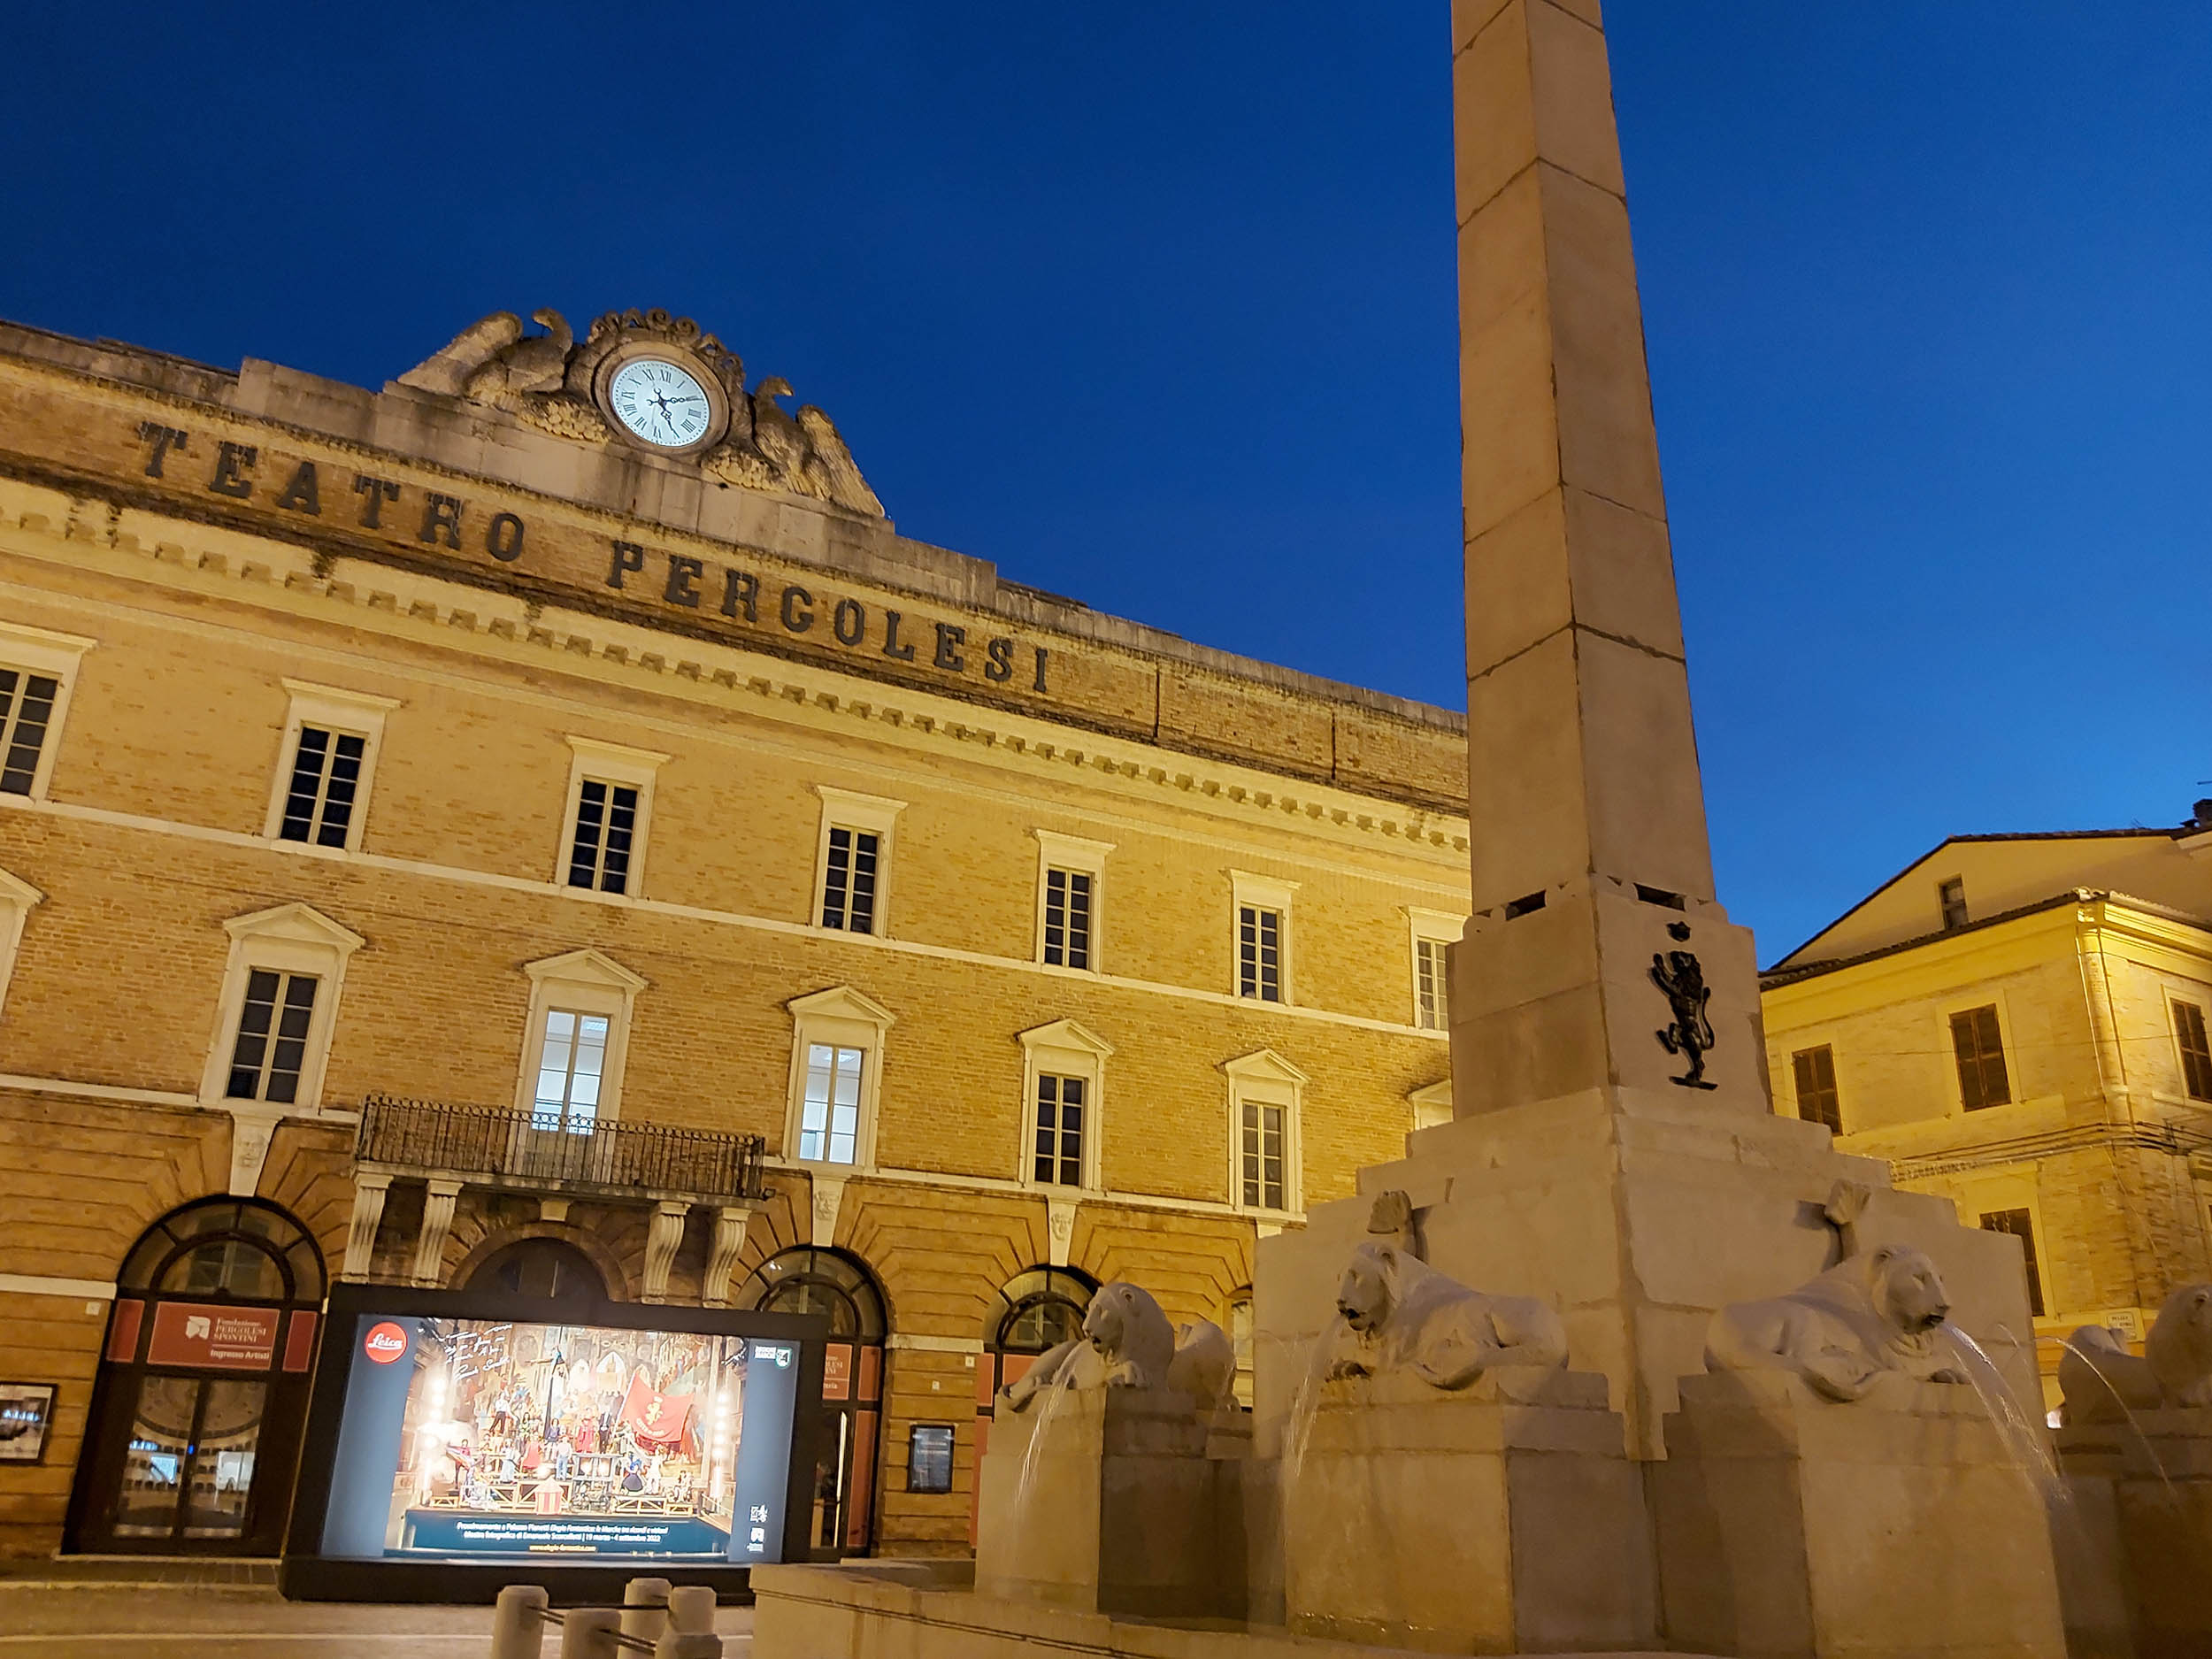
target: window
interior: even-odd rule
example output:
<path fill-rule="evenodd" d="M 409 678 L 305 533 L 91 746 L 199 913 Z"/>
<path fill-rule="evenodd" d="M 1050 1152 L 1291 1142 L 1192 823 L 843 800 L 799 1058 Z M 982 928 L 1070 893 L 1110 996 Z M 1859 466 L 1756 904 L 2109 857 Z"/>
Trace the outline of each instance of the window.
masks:
<path fill-rule="evenodd" d="M 44 799 L 63 720 L 81 656 L 96 642 L 88 638 L 0 622 L 0 794 Z"/>
<path fill-rule="evenodd" d="M 1233 1394 L 1235 1402 L 1248 1411 L 1254 1404 L 1255 1353 L 1254 1294 L 1248 1285 L 1233 1292 L 1227 1302 L 1224 1327 L 1231 1344 L 1234 1363 Z"/>
<path fill-rule="evenodd" d="M 1113 844 L 1036 829 L 1031 832 L 1040 844 L 1038 960 L 1047 965 L 1082 971 L 1098 970 L 1102 877 L 1105 859 Z"/>
<path fill-rule="evenodd" d="M 1407 1099 L 1412 1110 L 1414 1129 L 1418 1131 L 1454 1121 L 1455 1114 L 1451 1081 L 1447 1079 L 1408 1093 Z"/>
<path fill-rule="evenodd" d="M 2024 1207 L 1981 1213 L 1978 1220 L 1981 1229 L 2011 1234 L 2021 1240 L 2027 1290 L 2032 1316 L 2046 1317 L 2047 1310 L 2039 1271 L 2031 1211 Z"/>
<path fill-rule="evenodd" d="M 331 849 L 357 849 L 365 816 L 371 773 L 387 712 L 398 705 L 396 700 L 286 679 L 282 683 L 292 698 L 264 833 L 273 839 Z"/>
<path fill-rule="evenodd" d="M 1302 1211 L 1299 1164 L 1298 1132 L 1299 1102 L 1307 1075 L 1273 1051 L 1263 1049 L 1227 1064 L 1223 1069 L 1229 1078 L 1231 1202 L 1241 1210 L 1294 1215 Z"/>
<path fill-rule="evenodd" d="M 1964 926 L 1969 919 L 1962 878 L 1952 878 L 1939 883 L 1939 897 L 1942 929 L 1947 932 Z"/>
<path fill-rule="evenodd" d="M 784 1148 L 787 1159 L 829 1167 L 832 1173 L 872 1167 L 885 1035 L 895 1017 L 852 987 L 840 987 L 793 999 L 787 1005 L 794 1018 L 794 1048 Z"/>
<path fill-rule="evenodd" d="M 1105 1062 L 1114 1050 L 1108 1042 L 1076 1021 L 1064 1019 L 1022 1033 L 1018 1039 L 1025 1051 L 1025 1105 L 1018 1179 L 1032 1186 L 1094 1191 L 1100 1189 L 1101 1102 Z"/>
<path fill-rule="evenodd" d="M 1044 1072 L 1039 1076 L 1035 1098 L 1034 1138 L 1032 1174 L 1036 1183 L 1075 1187 L 1083 1185 L 1086 1079 Z"/>
<path fill-rule="evenodd" d="M 572 888 L 634 896 L 641 895 L 644 855 L 654 780 L 665 755 L 571 735 L 567 741 L 573 752 L 563 849 L 556 879 Z"/>
<path fill-rule="evenodd" d="M 1412 956 L 1412 1022 L 1417 1029 L 1447 1032 L 1449 1025 L 1448 970 L 1449 944 L 1464 933 L 1465 918 L 1409 908 Z"/>
<path fill-rule="evenodd" d="M 2212 1046 L 2208 1046 L 2205 1012 L 2200 1006 L 2176 1000 L 2171 1004 L 2181 1060 L 2185 1087 L 2188 1095 L 2194 1100 L 2212 1102 Z"/>
<path fill-rule="evenodd" d="M 315 975 L 255 969 L 249 972 L 225 1094 L 229 1098 L 291 1104 L 297 1101 L 319 985 Z"/>
<path fill-rule="evenodd" d="M 0 1008 L 3 1008 L 30 910 L 43 901 L 43 894 L 35 887 L 0 869 Z"/>
<path fill-rule="evenodd" d="M 1235 961 L 1234 994 L 1242 998 L 1282 1003 L 1290 1000 L 1289 926 L 1291 900 L 1298 883 L 1232 870 Z"/>
<path fill-rule="evenodd" d="M 2011 1102 L 2011 1094 L 1996 1005 L 1991 1004 L 1950 1014 L 1949 1022 L 1963 1107 L 1969 1111 Z"/>
<path fill-rule="evenodd" d="M 534 1126 L 588 1133 L 595 1121 L 601 1097 L 611 1021 L 607 1015 L 557 1008 L 547 1010 L 541 1037 L 533 1114 Z"/>
<path fill-rule="evenodd" d="M 364 940 L 304 904 L 291 903 L 226 922 L 232 941 L 217 1010 L 217 1025 L 203 1077 L 201 1099 L 209 1103 L 255 1102 L 309 1111 L 319 1110 L 323 1077 L 346 964 Z"/>
<path fill-rule="evenodd" d="M 1793 1054 L 1793 1066 L 1799 1117 L 1804 1120 L 1822 1123 L 1836 1133 L 1842 1133 L 1839 1097 L 1832 1047 L 1824 1045 Z"/>
<path fill-rule="evenodd" d="M 889 865 L 894 826 L 903 803 L 817 786 L 824 804 L 818 858 L 818 904 L 814 918 L 822 927 L 880 937 L 887 937 Z"/>
<path fill-rule="evenodd" d="M 618 1118 L 628 1033 L 636 995 L 648 985 L 642 978 L 596 950 L 583 949 L 524 964 L 532 987 L 517 1087 L 516 1111 L 528 1114 L 535 1129 L 589 1135 L 597 1125 Z"/>

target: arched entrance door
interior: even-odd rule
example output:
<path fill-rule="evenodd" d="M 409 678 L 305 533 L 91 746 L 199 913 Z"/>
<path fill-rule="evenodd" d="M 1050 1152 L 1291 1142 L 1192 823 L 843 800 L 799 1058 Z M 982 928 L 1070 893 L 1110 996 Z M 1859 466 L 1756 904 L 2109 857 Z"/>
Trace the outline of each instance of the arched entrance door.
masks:
<path fill-rule="evenodd" d="M 831 1333 L 826 1355 L 823 1395 L 829 1435 L 820 1453 L 815 1477 L 810 1541 L 813 1558 L 828 1559 L 866 1552 L 872 1543 L 873 1500 L 884 1371 L 882 1361 L 888 1321 L 885 1298 L 872 1276 L 859 1260 L 838 1249 L 797 1247 L 780 1252 L 761 1265 L 739 1292 L 737 1305 L 759 1310 L 826 1316 Z"/>
<path fill-rule="evenodd" d="M 157 1221 L 134 1245 L 121 1270 L 65 1532 L 66 1547 L 76 1551 L 271 1555 L 278 1553 L 303 1429 L 325 1278 L 320 1252 L 302 1227 L 282 1210 L 258 1200 L 223 1198 L 188 1204 Z"/>
<path fill-rule="evenodd" d="M 1079 1269 L 1033 1267 L 1015 1276 L 996 1292 L 986 1310 L 981 1332 L 984 1350 L 978 1365 L 974 1437 L 976 1471 L 987 1448 L 995 1393 L 1023 1377 L 1037 1357 L 1060 1343 L 1080 1336 L 1083 1319 L 1099 1282 Z M 974 1479 L 971 1487 L 971 1545 L 974 1540 L 980 1479 Z"/>

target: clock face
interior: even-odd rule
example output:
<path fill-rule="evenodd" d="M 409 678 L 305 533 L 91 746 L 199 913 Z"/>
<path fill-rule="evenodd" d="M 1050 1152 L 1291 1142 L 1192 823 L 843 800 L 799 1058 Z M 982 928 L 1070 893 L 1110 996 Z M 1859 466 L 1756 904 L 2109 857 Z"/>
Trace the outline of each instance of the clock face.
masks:
<path fill-rule="evenodd" d="M 671 449 L 686 448 L 704 439 L 713 417 L 713 406 L 704 388 L 688 372 L 672 362 L 658 357 L 639 357 L 620 365 L 606 385 L 608 404 L 614 416 L 630 434 L 649 445 Z"/>

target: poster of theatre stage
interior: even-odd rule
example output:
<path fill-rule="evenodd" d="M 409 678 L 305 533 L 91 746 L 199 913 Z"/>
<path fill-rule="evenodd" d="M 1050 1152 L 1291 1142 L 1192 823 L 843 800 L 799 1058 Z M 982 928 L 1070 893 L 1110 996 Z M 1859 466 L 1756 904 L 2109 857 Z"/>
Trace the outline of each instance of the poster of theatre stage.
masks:
<path fill-rule="evenodd" d="M 0 1383 L 0 1463 L 36 1463 L 42 1459 L 50 1427 L 56 1387 L 50 1384 Z"/>
<path fill-rule="evenodd" d="M 528 1556 L 685 1558 L 736 1564 L 780 1558 L 798 1344 L 732 1334 L 475 1318 L 363 1315 L 359 1318 L 324 1544 L 325 1554 L 433 1560 Z"/>

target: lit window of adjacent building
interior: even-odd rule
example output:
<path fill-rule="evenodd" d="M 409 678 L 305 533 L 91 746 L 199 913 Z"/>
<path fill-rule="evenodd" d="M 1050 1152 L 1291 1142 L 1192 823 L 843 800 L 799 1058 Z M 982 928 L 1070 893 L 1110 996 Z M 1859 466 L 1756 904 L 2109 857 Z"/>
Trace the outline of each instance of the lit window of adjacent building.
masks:
<path fill-rule="evenodd" d="M 346 965 L 364 940 L 305 904 L 291 903 L 234 918 L 224 925 L 232 940 L 199 1097 L 207 1102 L 258 1102 L 304 1110 L 317 1110 Z"/>
<path fill-rule="evenodd" d="M 1227 1064 L 1224 1069 L 1229 1079 L 1231 1201 L 1234 1208 L 1248 1211 L 1294 1214 L 1303 1210 L 1300 1187 L 1299 1109 L 1306 1075 L 1272 1050 L 1263 1050 Z"/>
<path fill-rule="evenodd" d="M 1241 998 L 1284 1003 L 1290 1000 L 1290 963 L 1289 933 L 1292 896 L 1298 883 L 1234 871 L 1231 872 L 1234 924 L 1235 994 Z"/>
<path fill-rule="evenodd" d="M 1110 843 L 1038 829 L 1031 831 L 1040 846 L 1037 960 L 1048 966 L 1094 972 L 1099 968 L 1102 886 L 1106 856 L 1113 850 Z"/>
<path fill-rule="evenodd" d="M 37 887 L 0 869 L 0 1006 L 4 1006 L 4 1001 L 12 976 L 25 927 L 32 909 L 43 902 L 44 895 Z"/>
<path fill-rule="evenodd" d="M 290 704 L 265 833 L 274 839 L 330 849 L 357 849 L 366 812 L 371 775 L 387 712 L 399 704 L 393 699 L 286 679 Z"/>
<path fill-rule="evenodd" d="M 1413 1023 L 1418 1029 L 1444 1032 L 1449 1028 L 1448 968 L 1449 944 L 1464 932 L 1464 918 L 1425 910 L 1408 909 L 1410 922 Z"/>
<path fill-rule="evenodd" d="M 2195 1004 L 2176 1000 L 2171 1004 L 2181 1060 L 2185 1087 L 2191 1099 L 2212 1102 L 2212 1045 L 2208 1045 L 2205 1010 Z"/>
<path fill-rule="evenodd" d="M 818 786 L 824 805 L 818 859 L 818 902 L 815 918 L 821 927 L 880 937 L 887 935 L 887 887 L 894 826 L 904 803 Z"/>
<path fill-rule="evenodd" d="M 628 1033 L 636 996 L 648 984 L 641 977 L 596 950 L 581 949 L 525 964 L 532 987 L 516 1094 L 516 1111 L 528 1115 L 534 1129 L 585 1134 L 618 1117 Z"/>
<path fill-rule="evenodd" d="M 885 1036 L 895 1018 L 887 1010 L 848 985 L 793 999 L 786 1004 L 794 1019 L 794 1044 L 784 1148 L 786 1157 L 843 1171 L 872 1166 L 878 1100 L 880 1093 Z"/>
<path fill-rule="evenodd" d="M 1962 1104 L 1970 1111 L 2011 1102 L 2012 1097 L 1997 1008 L 1990 1004 L 1951 1013 L 1949 1022 Z"/>
<path fill-rule="evenodd" d="M 666 755 L 572 735 L 567 738 L 572 755 L 562 858 L 557 879 L 570 887 L 635 897 L 642 893 L 643 865 L 655 777 Z"/>
<path fill-rule="evenodd" d="M 2026 1283 L 2032 1315 L 2041 1318 L 2047 1312 L 2031 1211 L 2024 1207 L 1980 1213 L 1979 1225 L 1983 1230 L 2008 1233 L 2021 1240 Z"/>
<path fill-rule="evenodd" d="M 1104 1040 L 1075 1020 L 1063 1019 L 1018 1033 L 1024 1054 L 1024 1125 L 1018 1178 L 1027 1185 L 1092 1191 L 1100 1189 L 1101 1108 L 1106 1062 L 1114 1050 Z"/>
<path fill-rule="evenodd" d="M 297 1102 L 319 982 L 314 975 L 253 969 L 247 979 L 225 1092 L 226 1097 L 290 1104 Z"/>
<path fill-rule="evenodd" d="M 1839 1094 L 1832 1047 L 1824 1045 L 1793 1054 L 1793 1064 L 1798 1113 L 1801 1119 L 1823 1124 L 1837 1134 L 1842 1133 Z"/>
<path fill-rule="evenodd" d="M 1965 926 L 1969 918 L 1962 877 L 1944 879 L 1939 886 L 1939 900 L 1943 931 L 1952 931 Z"/>
<path fill-rule="evenodd" d="M 1224 1326 L 1230 1341 L 1234 1362 L 1233 1393 L 1236 1403 L 1248 1410 L 1254 1403 L 1254 1294 L 1251 1286 L 1247 1286 L 1232 1292 L 1226 1304 Z"/>
<path fill-rule="evenodd" d="M 90 639 L 0 622 L 0 794 L 44 799 L 67 703 L 82 654 L 96 644 Z"/>

